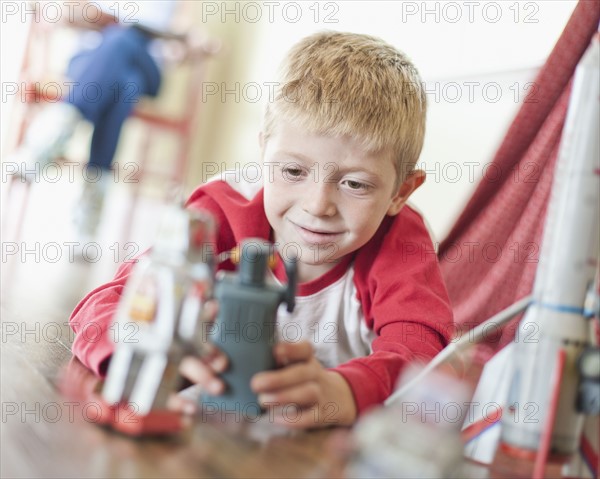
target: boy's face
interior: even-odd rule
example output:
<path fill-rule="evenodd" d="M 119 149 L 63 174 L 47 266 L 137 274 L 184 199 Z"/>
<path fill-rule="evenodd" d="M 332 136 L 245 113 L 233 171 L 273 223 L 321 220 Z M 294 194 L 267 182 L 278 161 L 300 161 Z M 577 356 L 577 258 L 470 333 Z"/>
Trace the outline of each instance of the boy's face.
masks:
<path fill-rule="evenodd" d="M 390 155 L 379 155 L 365 151 L 356 140 L 348 138 L 335 138 L 308 132 L 288 122 L 280 121 L 267 141 L 263 144 L 264 176 L 264 201 L 265 213 L 274 232 L 274 237 L 280 251 L 290 254 L 297 252 L 299 279 L 303 282 L 312 280 L 327 272 L 346 255 L 358 249 L 371 239 L 385 216 L 398 214 L 410 194 L 422 183 L 424 177 L 416 180 L 410 177 L 396 190 L 396 170 Z"/>

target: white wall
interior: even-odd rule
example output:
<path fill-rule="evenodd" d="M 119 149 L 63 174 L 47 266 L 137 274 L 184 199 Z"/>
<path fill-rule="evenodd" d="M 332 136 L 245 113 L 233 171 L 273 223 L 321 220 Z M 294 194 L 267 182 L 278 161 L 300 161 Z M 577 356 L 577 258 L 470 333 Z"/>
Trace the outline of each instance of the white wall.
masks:
<path fill-rule="evenodd" d="M 28 30 L 28 23 L 24 22 L 15 7 L 15 14 L 9 14 L 11 10 L 7 10 L 7 3 L 13 4 L 17 2 L 3 2 L 0 6 L 1 10 L 0 27 L 0 75 L 2 95 L 0 106 L 0 152 L 4 155 L 7 141 L 7 136 L 10 130 L 10 123 L 11 113 L 15 105 L 19 100 L 19 96 L 14 94 L 18 84 L 19 76 Z"/>

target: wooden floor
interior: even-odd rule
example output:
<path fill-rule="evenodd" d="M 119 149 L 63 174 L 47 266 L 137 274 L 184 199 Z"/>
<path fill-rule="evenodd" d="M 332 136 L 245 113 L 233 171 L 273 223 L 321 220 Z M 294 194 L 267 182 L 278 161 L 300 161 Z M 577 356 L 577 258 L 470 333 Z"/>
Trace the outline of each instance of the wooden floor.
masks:
<path fill-rule="evenodd" d="M 2 278 L 1 289 L 0 398 L 2 409 L 0 428 L 0 477 L 212 477 L 217 478 L 268 477 L 341 477 L 345 464 L 336 447 L 346 430 L 327 430 L 293 433 L 263 421 L 250 425 L 232 421 L 215 421 L 200 417 L 191 420 L 183 433 L 169 439 L 132 439 L 97 426 L 90 419 L 98 412 L 94 405 L 77 394 L 95 387 L 97 379 L 71 355 L 72 333 L 68 325 L 68 317 L 79 300 L 94 287 L 109 280 L 125 255 L 142 251 L 151 244 L 160 210 L 160 201 L 145 197 L 135 205 L 135 215 L 131 218 L 131 190 L 119 184 L 111 185 L 98 236 L 89 250 L 85 261 L 70 258 L 69 244 L 79 241 L 71 225 L 71 214 L 81 184 L 77 182 L 35 183 L 30 190 L 27 209 L 23 210 L 24 187 L 20 183 L 2 191 Z M 488 470 L 471 464 L 470 477 L 488 477 Z M 511 477 L 510 461 L 498 472 L 497 477 Z"/>

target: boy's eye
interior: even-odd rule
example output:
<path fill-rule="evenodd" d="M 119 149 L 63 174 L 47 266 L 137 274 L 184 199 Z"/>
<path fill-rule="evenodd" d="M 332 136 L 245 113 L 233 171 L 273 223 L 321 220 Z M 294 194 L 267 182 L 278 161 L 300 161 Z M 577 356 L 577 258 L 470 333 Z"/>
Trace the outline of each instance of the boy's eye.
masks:
<path fill-rule="evenodd" d="M 294 177 L 299 177 L 302 173 L 302 171 L 298 168 L 288 168 L 283 171 L 285 171 L 287 175 Z"/>
<path fill-rule="evenodd" d="M 303 169 L 298 165 L 292 164 L 282 167 L 282 173 L 283 179 L 287 181 L 296 181 L 300 179 L 305 173 Z"/>
<path fill-rule="evenodd" d="M 349 189 L 357 191 L 362 190 L 368 190 L 370 186 L 366 184 L 355 180 L 344 180 L 344 182 L 348 187 Z"/>

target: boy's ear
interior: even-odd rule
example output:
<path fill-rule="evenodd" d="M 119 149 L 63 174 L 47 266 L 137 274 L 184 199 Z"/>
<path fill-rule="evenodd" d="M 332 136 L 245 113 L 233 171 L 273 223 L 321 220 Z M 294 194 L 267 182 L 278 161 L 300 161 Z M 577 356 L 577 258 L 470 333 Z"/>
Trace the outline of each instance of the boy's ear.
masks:
<path fill-rule="evenodd" d="M 399 213 L 412 193 L 425 182 L 426 174 L 424 170 L 412 170 L 407 176 L 392 199 L 390 206 L 386 214 L 393 217 Z"/>

